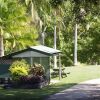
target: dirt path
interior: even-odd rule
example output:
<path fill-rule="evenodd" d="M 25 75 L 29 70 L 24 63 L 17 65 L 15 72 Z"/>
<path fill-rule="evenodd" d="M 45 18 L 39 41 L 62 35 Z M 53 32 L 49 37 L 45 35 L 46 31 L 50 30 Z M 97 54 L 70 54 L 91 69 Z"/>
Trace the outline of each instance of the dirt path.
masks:
<path fill-rule="evenodd" d="M 52 95 L 47 99 L 45 100 L 100 100 L 100 79 L 93 79 L 95 80 L 91 80 L 84 82 L 83 82 L 70 88 L 60 92 L 61 93 L 57 93 L 53 95 Z"/>

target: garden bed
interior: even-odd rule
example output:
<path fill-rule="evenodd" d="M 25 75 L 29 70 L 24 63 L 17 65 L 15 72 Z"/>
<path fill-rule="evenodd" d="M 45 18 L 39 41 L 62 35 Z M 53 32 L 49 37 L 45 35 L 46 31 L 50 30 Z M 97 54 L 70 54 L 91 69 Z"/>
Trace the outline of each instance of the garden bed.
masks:
<path fill-rule="evenodd" d="M 27 89 L 38 89 L 48 85 L 48 82 L 46 81 L 42 81 L 44 82 L 40 82 L 32 84 L 17 84 L 19 83 L 6 84 L 3 85 L 3 88 L 7 89 L 14 88 Z"/>
<path fill-rule="evenodd" d="M 48 82 L 46 81 L 42 82 L 33 84 L 29 85 L 31 84 L 25 84 L 21 86 L 20 87 L 20 88 L 27 89 L 36 89 L 41 88 L 48 85 Z"/>

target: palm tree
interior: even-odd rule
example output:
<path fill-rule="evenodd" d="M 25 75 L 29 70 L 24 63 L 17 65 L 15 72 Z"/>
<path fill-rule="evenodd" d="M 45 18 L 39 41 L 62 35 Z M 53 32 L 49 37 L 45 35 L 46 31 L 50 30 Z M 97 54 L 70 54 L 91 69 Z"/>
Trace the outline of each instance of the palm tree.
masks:
<path fill-rule="evenodd" d="M 39 9 L 40 11 L 40 6 L 38 1 L 36 0 L 32 1 L 34 0 L 25 0 L 25 3 L 28 9 L 30 15 L 31 12 L 31 19 L 32 19 L 30 23 L 32 23 L 33 27 L 35 27 L 33 26 L 37 27 L 38 32 L 41 33 L 43 32 L 41 32 L 43 23 L 38 13 Z M 38 4 L 38 5 L 37 6 L 37 4 Z"/>
<path fill-rule="evenodd" d="M 61 15 L 59 13 L 61 8 L 60 8 L 63 3 L 63 0 L 51 0 L 50 4 L 51 3 L 51 6 L 54 11 L 54 47 L 56 49 L 57 48 L 56 39 L 57 39 L 57 16 Z M 56 56 L 54 56 L 54 68 L 57 68 L 57 57 Z M 58 28 L 60 30 L 60 28 L 58 24 Z M 60 24 L 60 23 L 59 24 Z M 59 33 L 59 32 L 58 32 Z"/>
<path fill-rule="evenodd" d="M 48 24 L 48 18 L 50 15 L 51 8 L 49 4 L 49 0 L 41 0 L 41 2 L 38 0 L 25 0 L 25 2 L 28 8 L 29 14 L 31 13 L 31 15 L 32 21 L 31 21 L 33 24 L 33 26 L 36 26 L 39 33 L 40 37 L 39 39 L 40 43 L 44 45 L 45 43 L 44 44 L 45 36 L 45 32 L 47 28 Z"/>

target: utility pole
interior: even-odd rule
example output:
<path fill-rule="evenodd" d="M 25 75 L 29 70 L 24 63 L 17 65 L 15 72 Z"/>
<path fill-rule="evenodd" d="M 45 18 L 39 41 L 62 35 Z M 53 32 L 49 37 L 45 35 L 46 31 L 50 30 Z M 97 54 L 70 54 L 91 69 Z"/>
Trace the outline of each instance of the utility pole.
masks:
<path fill-rule="evenodd" d="M 74 66 L 78 65 L 77 64 L 77 30 L 78 26 L 76 22 L 75 26 L 75 30 L 74 37 Z"/>

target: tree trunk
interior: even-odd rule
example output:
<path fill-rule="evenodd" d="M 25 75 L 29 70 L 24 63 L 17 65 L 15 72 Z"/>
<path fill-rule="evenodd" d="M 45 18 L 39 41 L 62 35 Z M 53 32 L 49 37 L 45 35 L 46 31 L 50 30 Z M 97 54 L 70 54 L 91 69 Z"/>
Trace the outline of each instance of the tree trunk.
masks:
<path fill-rule="evenodd" d="M 75 26 L 75 27 L 74 40 L 74 66 L 78 65 L 77 64 L 77 22 Z"/>
<path fill-rule="evenodd" d="M 45 45 L 45 33 L 47 26 L 45 26 L 45 27 L 42 33 L 41 32 L 42 41 L 42 45 Z"/>
<path fill-rule="evenodd" d="M 32 19 L 34 22 L 34 5 L 32 1 L 31 2 L 31 13 Z"/>
<path fill-rule="evenodd" d="M 54 49 L 56 49 L 56 24 L 54 27 Z M 55 54 L 54 59 L 54 68 L 57 68 L 57 56 Z"/>
<path fill-rule="evenodd" d="M 54 49 L 58 48 L 57 47 L 57 42 L 56 44 L 57 38 L 57 33 L 56 20 L 56 10 L 54 13 L 55 20 L 53 21 L 55 22 L 54 25 L 55 23 L 54 30 Z M 54 56 L 54 68 L 57 68 L 57 56 Z"/>
<path fill-rule="evenodd" d="M 0 57 L 4 56 L 4 52 L 3 41 L 3 35 L 0 34 Z"/>

